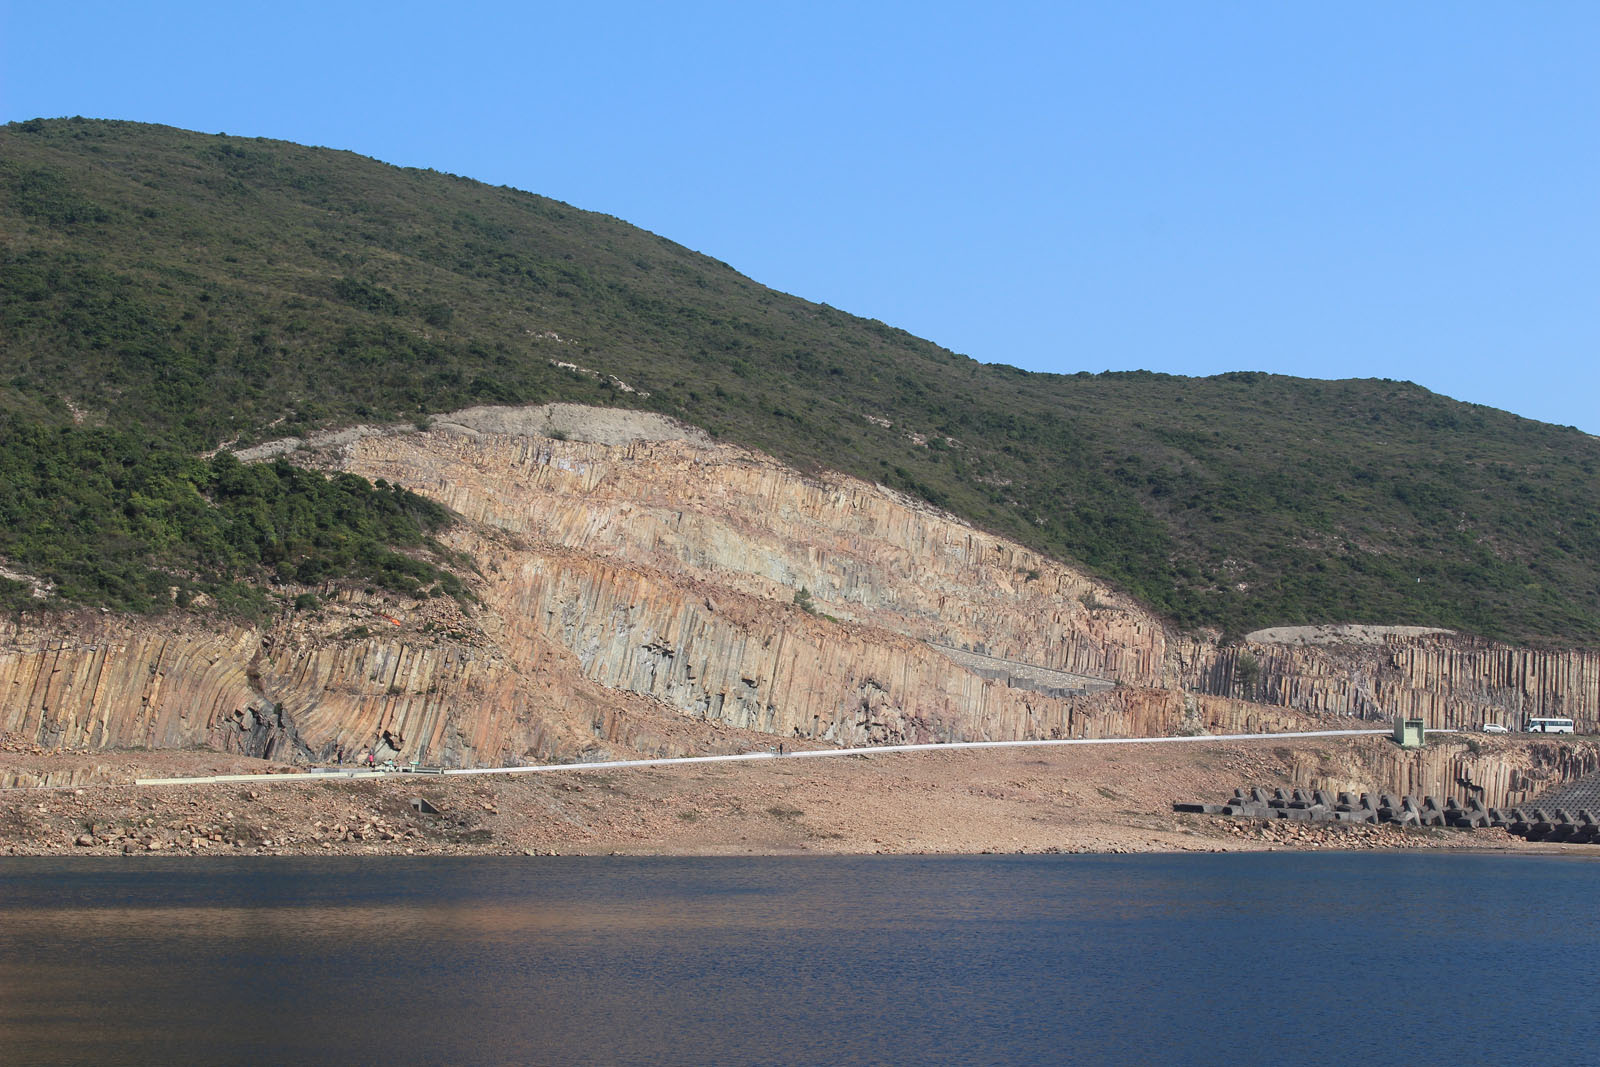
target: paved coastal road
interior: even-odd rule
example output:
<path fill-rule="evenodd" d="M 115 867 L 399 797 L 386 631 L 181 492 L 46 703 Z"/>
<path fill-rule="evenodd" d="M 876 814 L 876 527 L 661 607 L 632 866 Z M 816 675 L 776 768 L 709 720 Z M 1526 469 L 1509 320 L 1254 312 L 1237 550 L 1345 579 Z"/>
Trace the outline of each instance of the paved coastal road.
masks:
<path fill-rule="evenodd" d="M 445 770 L 444 775 L 497 775 L 606 770 L 727 762 L 876 755 L 890 753 L 1033 747 L 1153 744 L 1185 744 L 1361 736 L 1391 735 L 1392 731 L 1385 729 L 1344 730 L 1165 737 L 954 742 L 790 751 L 779 757 L 773 750 L 722 755 Z M 394 777 L 413 773 L 406 771 L 329 770 L 309 773 L 228 775 L 186 778 L 155 778 L 135 780 L 138 785 L 168 785 L 258 781 L 271 782 L 349 778 Z"/>

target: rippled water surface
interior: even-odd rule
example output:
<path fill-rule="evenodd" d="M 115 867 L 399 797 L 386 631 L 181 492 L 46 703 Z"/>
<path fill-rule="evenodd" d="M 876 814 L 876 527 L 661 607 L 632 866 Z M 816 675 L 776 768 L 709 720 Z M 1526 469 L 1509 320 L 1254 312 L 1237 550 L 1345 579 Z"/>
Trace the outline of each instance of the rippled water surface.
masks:
<path fill-rule="evenodd" d="M 1592 999 L 1600 973 L 1599 863 L 1546 856 L 1276 854 L 1226 856 L 696 859 L 586 858 L 147 860 L 0 860 L 0 1062 L 725 1063 L 1600 1063 Z"/>

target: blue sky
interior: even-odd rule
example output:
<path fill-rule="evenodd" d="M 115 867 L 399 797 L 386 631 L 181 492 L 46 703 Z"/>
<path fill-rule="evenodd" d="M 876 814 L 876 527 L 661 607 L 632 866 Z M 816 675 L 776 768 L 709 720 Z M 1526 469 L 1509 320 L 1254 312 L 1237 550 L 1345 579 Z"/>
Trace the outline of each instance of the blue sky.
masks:
<path fill-rule="evenodd" d="M 1088 4 L 693 4 L 27 3 L 0 0 L 0 118 L 82 114 L 318 144 L 530 190 L 625 219 L 713 256 L 772 287 L 885 321 L 982 360 L 1064 372 L 1143 368 L 1195 376 L 1248 368 L 1319 378 L 1386 377 L 1600 435 L 1600 16 L 1597 3 L 1139 2 Z"/>

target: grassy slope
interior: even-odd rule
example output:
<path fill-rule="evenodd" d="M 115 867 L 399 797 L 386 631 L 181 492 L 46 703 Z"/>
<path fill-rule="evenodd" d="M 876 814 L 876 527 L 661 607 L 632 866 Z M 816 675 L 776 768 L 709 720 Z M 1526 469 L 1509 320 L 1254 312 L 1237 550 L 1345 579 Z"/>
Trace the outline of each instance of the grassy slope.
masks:
<path fill-rule="evenodd" d="M 96 419 L 195 450 L 357 419 L 411 417 L 473 403 L 567 399 L 659 409 L 798 464 L 836 468 L 912 491 L 971 520 L 1113 579 L 1184 626 L 1215 625 L 1235 632 L 1267 624 L 1349 620 L 1446 625 L 1520 640 L 1600 642 L 1600 440 L 1448 399 L 1403 382 L 1309 381 L 1246 372 L 1201 380 L 1149 374 L 1045 375 L 977 363 L 892 328 L 769 290 L 715 261 L 621 222 L 536 196 L 432 172 L 399 169 L 343 152 L 125 123 L 66 120 L 13 125 L 0 132 L 0 199 L 8 240 L 0 281 L 0 408 L 29 423 L 66 421 L 69 402 Z M 551 365 L 554 360 L 600 371 L 598 379 Z M 650 395 L 614 388 L 610 375 Z"/>

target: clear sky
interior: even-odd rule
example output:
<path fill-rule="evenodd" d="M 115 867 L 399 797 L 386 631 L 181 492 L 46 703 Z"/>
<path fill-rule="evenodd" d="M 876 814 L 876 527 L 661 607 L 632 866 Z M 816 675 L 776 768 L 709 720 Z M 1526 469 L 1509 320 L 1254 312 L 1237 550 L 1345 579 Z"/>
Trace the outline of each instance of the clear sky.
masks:
<path fill-rule="evenodd" d="M 0 118 L 84 114 L 323 145 L 530 190 L 622 218 L 727 262 L 764 284 L 901 327 L 981 360 L 1055 371 L 1145 369 L 1197 375 L 1249 368 L 1319 378 L 1388 377 L 1600 435 L 1600 4 L 1589 2 L 1339 2 L 861 3 L 118 3 L 0 0 Z"/>

